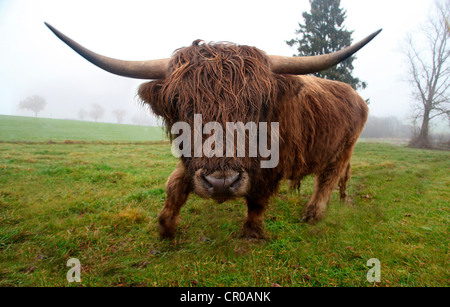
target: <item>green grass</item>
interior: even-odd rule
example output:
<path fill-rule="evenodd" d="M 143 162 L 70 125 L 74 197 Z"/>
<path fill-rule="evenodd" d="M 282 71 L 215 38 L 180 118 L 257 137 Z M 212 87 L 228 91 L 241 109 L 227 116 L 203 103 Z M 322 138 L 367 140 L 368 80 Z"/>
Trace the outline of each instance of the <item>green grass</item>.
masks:
<path fill-rule="evenodd" d="M 155 127 L 128 125 L 121 125 L 105 123 L 99 123 L 70 120 L 64 120 L 28 117 L 0 115 L 0 140 L 12 142 L 16 141 L 39 142 L 47 141 L 62 142 L 67 140 L 78 141 L 96 141 L 133 142 L 156 141 L 165 139 L 163 130 L 159 127 Z"/>
<path fill-rule="evenodd" d="M 0 143 L 0 286 L 77 286 L 66 281 L 67 260 L 78 257 L 82 264 L 81 277 L 83 286 L 270 286 L 275 283 L 284 286 L 374 286 L 366 280 L 367 260 L 377 257 L 381 262 L 381 286 L 450 286 L 449 246 L 450 152 L 417 150 L 385 144 L 358 143 L 352 160 L 353 176 L 349 185 L 349 199 L 347 203 L 339 203 L 337 190 L 333 195 L 325 220 L 313 226 L 301 223 L 300 216 L 312 191 L 313 178 L 307 177 L 300 193 L 289 191 L 286 182 L 282 185 L 279 195 L 273 198 L 265 215 L 266 239 L 258 241 L 242 239 L 240 233 L 246 210 L 243 200 L 232 201 L 219 205 L 192 195 L 182 210 L 178 231 L 173 241 L 160 241 L 157 231 L 157 216 L 165 200 L 164 183 L 176 164 L 167 143 L 104 143 L 59 144 L 37 143 Z"/>

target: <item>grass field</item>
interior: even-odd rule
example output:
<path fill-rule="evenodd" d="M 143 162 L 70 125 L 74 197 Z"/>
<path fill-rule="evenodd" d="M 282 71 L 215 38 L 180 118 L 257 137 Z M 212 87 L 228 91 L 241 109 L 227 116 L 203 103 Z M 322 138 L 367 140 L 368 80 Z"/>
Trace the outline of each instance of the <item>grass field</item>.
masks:
<path fill-rule="evenodd" d="M 153 127 L 129 125 L 123 125 L 104 123 L 99 123 L 71 120 L 64 120 L 28 117 L 0 115 L 0 141 L 18 142 L 46 142 L 50 141 L 59 142 L 63 142 L 67 140 L 78 141 L 90 141 L 134 142 L 157 141 L 164 139 L 164 133 L 162 129 L 157 127 Z"/>
<path fill-rule="evenodd" d="M 381 263 L 381 286 L 450 286 L 449 249 L 450 152 L 441 151 L 423 151 L 385 144 L 358 143 L 352 160 L 353 176 L 349 185 L 349 201 L 340 204 L 337 192 L 333 193 L 327 216 L 319 224 L 311 226 L 300 222 L 301 213 L 312 191 L 312 178 L 307 178 L 300 193 L 290 192 L 284 182 L 278 196 L 273 198 L 265 215 L 266 240 L 257 241 L 240 238 L 240 232 L 246 210 L 244 202 L 239 200 L 218 205 L 211 201 L 191 196 L 182 211 L 180 224 L 174 241 L 160 241 L 157 231 L 157 215 L 165 200 L 164 183 L 176 164 L 176 159 L 171 156 L 169 143 L 83 143 L 64 144 L 4 142 L 0 144 L 0 286 L 80 286 L 66 281 L 67 261 L 72 257 L 81 261 L 82 286 L 270 286 L 276 284 L 283 286 L 374 286 L 366 280 L 368 259 L 377 258 Z M 3 139 L 13 127 L 2 123 L 1 140 L 7 141 L 19 139 Z M 52 140 L 67 140 L 66 135 L 50 136 Z M 19 128 L 14 135 L 23 135 Z"/>

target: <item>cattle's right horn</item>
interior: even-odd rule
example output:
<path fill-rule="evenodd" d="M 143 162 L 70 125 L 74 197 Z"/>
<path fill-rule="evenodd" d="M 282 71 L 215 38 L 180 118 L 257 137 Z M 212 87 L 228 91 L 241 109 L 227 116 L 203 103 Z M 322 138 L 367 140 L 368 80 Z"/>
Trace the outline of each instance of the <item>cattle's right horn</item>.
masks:
<path fill-rule="evenodd" d="M 380 29 L 356 44 L 348 47 L 336 52 L 328 54 L 315 56 L 296 57 L 280 56 L 273 55 L 269 56 L 271 64 L 271 70 L 276 73 L 285 74 L 290 74 L 299 75 L 313 73 L 322 71 L 332 67 L 343 61 L 351 56 L 362 48 L 378 35 L 382 30 Z"/>
<path fill-rule="evenodd" d="M 111 73 L 122 76 L 127 77 L 141 79 L 160 79 L 165 77 L 170 59 L 166 59 L 143 61 L 125 61 L 103 56 L 93 52 L 82 46 L 65 35 L 47 23 L 45 21 L 45 25 L 59 38 L 76 52 L 93 64 Z"/>

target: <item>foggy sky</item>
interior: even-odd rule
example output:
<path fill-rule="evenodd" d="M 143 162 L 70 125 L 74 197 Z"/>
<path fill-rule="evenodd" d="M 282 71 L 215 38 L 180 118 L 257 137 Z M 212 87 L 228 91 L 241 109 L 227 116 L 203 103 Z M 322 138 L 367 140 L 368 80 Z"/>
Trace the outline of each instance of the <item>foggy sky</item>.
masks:
<path fill-rule="evenodd" d="M 170 57 L 175 49 L 189 45 L 198 38 L 208 41 L 225 41 L 256 46 L 269 54 L 292 55 L 296 52 L 284 42 L 293 38 L 299 22 L 303 23 L 302 12 L 309 9 L 309 2 L 305 0 L 251 1 L 247 0 L 209 1 L 159 1 L 39 0 L 0 0 L 0 114 L 12 115 L 19 114 L 17 107 L 20 100 L 32 95 L 40 95 L 46 99 L 48 107 L 38 116 L 77 119 L 78 110 L 83 108 L 89 111 L 91 104 L 98 103 L 108 110 L 101 121 L 115 121 L 111 111 L 115 109 L 127 109 L 127 123 L 132 116 L 143 112 L 137 104 L 136 93 L 138 85 L 147 81 L 124 78 L 110 74 L 90 64 L 56 38 L 44 25 L 46 21 L 71 38 L 97 53 L 125 60 L 144 60 Z M 370 108 L 371 116 L 396 116 L 405 121 L 411 109 L 411 88 L 406 82 L 408 67 L 405 57 L 400 52 L 408 32 L 414 33 L 427 18 L 433 0 L 342 0 L 341 6 L 347 11 L 346 28 L 354 31 L 353 38 L 356 42 L 382 27 L 384 31 L 368 45 L 356 54 L 354 75 L 368 83 L 368 88 L 360 92 L 362 97 L 371 101 Z"/>

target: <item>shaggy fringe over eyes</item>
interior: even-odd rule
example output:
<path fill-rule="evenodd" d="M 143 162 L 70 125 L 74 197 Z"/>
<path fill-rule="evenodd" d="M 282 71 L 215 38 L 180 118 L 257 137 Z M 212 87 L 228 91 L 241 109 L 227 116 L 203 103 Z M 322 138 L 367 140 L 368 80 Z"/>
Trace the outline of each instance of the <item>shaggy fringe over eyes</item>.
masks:
<path fill-rule="evenodd" d="M 139 96 L 146 102 L 150 104 L 154 112 L 164 118 L 167 131 L 170 137 L 170 127 L 179 120 L 185 121 L 192 125 L 194 114 L 202 114 L 203 123 L 214 121 L 220 123 L 225 127 L 225 122 L 252 121 L 268 121 L 273 117 L 274 107 L 269 106 L 272 102 L 276 103 L 280 93 L 288 88 L 287 82 L 283 76 L 271 73 L 268 57 L 257 48 L 248 46 L 241 46 L 229 43 L 205 43 L 198 39 L 191 46 L 179 49 L 174 54 L 169 66 L 168 77 L 163 80 L 150 82 L 142 85 L 139 91 Z"/>

